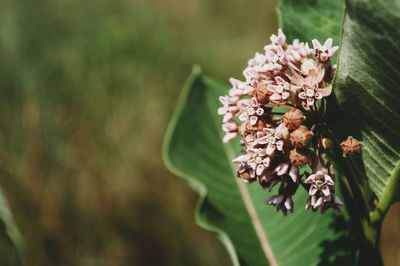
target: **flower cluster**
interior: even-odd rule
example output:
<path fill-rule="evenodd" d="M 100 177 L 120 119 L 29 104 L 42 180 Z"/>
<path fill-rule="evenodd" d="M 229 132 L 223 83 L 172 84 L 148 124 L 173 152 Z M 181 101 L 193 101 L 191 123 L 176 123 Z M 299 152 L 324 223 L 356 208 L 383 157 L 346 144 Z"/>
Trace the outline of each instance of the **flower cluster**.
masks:
<path fill-rule="evenodd" d="M 270 37 L 271 43 L 264 47 L 264 53 L 256 53 L 254 57 L 248 61 L 248 66 L 243 70 L 244 81 L 230 78 L 232 86 L 228 94 L 219 98 L 223 106 L 217 112 L 224 117 L 222 128 L 225 133 L 223 141 L 228 142 L 239 135 L 244 149 L 244 153 L 232 161 L 238 164 L 237 174 L 240 178 L 249 183 L 256 181 L 264 188 L 270 190 L 279 184 L 278 194 L 267 200 L 266 204 L 275 206 L 276 211 L 280 210 L 286 215 L 288 211 L 293 212 L 293 202 L 292 197 L 299 187 L 304 187 L 308 192 L 310 196 L 306 203 L 306 209 L 319 210 L 323 213 L 329 208 L 340 211 L 339 206 L 344 205 L 335 194 L 334 186 L 335 180 L 332 164 L 324 162 L 324 154 L 323 135 L 326 130 L 324 119 L 326 112 L 326 101 L 332 90 L 331 83 L 336 70 L 336 65 L 332 66 L 330 58 L 337 52 L 338 46 L 332 46 L 332 39 L 328 38 L 323 45 L 317 40 L 312 41 L 312 48 L 306 43 L 294 40 L 292 44 L 288 44 L 284 33 L 279 29 L 278 34 Z M 313 171 L 309 174 L 299 169 L 308 164 Z"/>

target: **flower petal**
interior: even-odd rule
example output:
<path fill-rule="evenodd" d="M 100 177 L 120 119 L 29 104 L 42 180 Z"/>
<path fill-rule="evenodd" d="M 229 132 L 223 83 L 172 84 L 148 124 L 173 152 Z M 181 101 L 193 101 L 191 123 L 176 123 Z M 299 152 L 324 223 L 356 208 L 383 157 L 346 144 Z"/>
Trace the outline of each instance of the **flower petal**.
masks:
<path fill-rule="evenodd" d="M 259 108 L 256 110 L 256 114 L 260 116 L 264 114 L 264 109 L 263 108 Z"/>
<path fill-rule="evenodd" d="M 273 93 L 275 93 L 277 88 L 277 86 L 275 85 L 268 85 L 267 88 L 267 90 Z"/>
<path fill-rule="evenodd" d="M 270 96 L 270 100 L 274 102 L 277 102 L 281 101 L 282 98 L 280 94 L 276 93 L 275 93 Z"/>
<path fill-rule="evenodd" d="M 275 130 L 271 128 L 264 128 L 263 131 L 265 134 L 269 136 L 270 135 L 274 134 L 275 132 Z"/>
<path fill-rule="evenodd" d="M 283 92 L 282 95 L 282 99 L 285 100 L 289 98 L 290 94 L 289 92 Z"/>
<path fill-rule="evenodd" d="M 324 177 L 326 184 L 330 185 L 334 185 L 334 181 L 332 179 L 329 175 L 324 175 Z"/>
<path fill-rule="evenodd" d="M 330 95 L 332 91 L 332 87 L 331 85 L 324 88 L 321 88 L 317 89 L 317 93 L 318 91 L 322 96 L 326 97 Z"/>
<path fill-rule="evenodd" d="M 251 156 L 247 154 L 243 155 L 241 155 L 231 161 L 234 163 L 238 163 L 247 162 L 249 159 L 250 161 Z"/>
<path fill-rule="evenodd" d="M 251 100 L 251 106 L 254 107 L 258 107 L 259 105 L 256 97 L 252 97 Z"/>
<path fill-rule="evenodd" d="M 275 170 L 278 176 L 281 176 L 287 173 L 289 166 L 289 164 L 287 163 L 282 163 L 278 165 Z"/>
<path fill-rule="evenodd" d="M 228 109 L 228 107 L 227 106 L 223 106 L 223 107 L 218 108 L 218 113 L 219 115 L 223 115 L 227 113 Z"/>
<path fill-rule="evenodd" d="M 285 82 L 285 80 L 279 76 L 277 76 L 276 75 L 275 80 L 278 84 L 284 84 Z"/>
<path fill-rule="evenodd" d="M 313 39 L 312 42 L 314 49 L 319 49 L 321 46 L 320 42 L 316 39 Z"/>
<path fill-rule="evenodd" d="M 270 155 L 275 151 L 276 147 L 275 145 L 269 144 L 268 145 L 266 149 L 266 154 Z"/>
<path fill-rule="evenodd" d="M 330 48 L 332 47 L 333 39 L 331 38 L 329 38 L 325 41 L 324 46 L 329 49 Z"/>
<path fill-rule="evenodd" d="M 291 166 L 289 173 L 289 175 L 292 179 L 294 183 L 298 183 L 299 179 L 299 172 L 297 167 L 293 166 Z"/>
<path fill-rule="evenodd" d="M 330 191 L 328 186 L 326 185 L 325 185 L 321 187 L 321 190 L 325 196 L 329 196 L 330 195 Z"/>
<path fill-rule="evenodd" d="M 277 150 L 282 151 L 284 143 L 284 141 L 282 140 L 278 141 L 277 141 L 275 145 L 276 145 Z"/>
<path fill-rule="evenodd" d="M 265 167 L 269 167 L 270 163 L 270 159 L 271 161 L 270 157 L 268 157 L 264 159 L 263 162 L 263 163 Z"/>
<path fill-rule="evenodd" d="M 237 135 L 237 133 L 235 132 L 228 132 L 223 138 L 223 142 L 226 143 L 234 139 Z"/>
<path fill-rule="evenodd" d="M 313 174 L 309 176 L 305 181 L 305 183 L 313 183 L 315 179 L 315 175 Z"/>
<path fill-rule="evenodd" d="M 305 100 L 306 99 L 306 95 L 304 91 L 303 91 L 299 93 L 298 96 L 299 98 Z"/>
<path fill-rule="evenodd" d="M 311 186 L 309 190 L 309 195 L 311 196 L 315 195 L 318 190 L 316 186 L 315 185 L 311 185 Z"/>
<path fill-rule="evenodd" d="M 256 123 L 257 125 L 258 117 L 256 116 L 251 116 L 250 119 L 250 124 L 254 126 Z"/>
<path fill-rule="evenodd" d="M 240 114 L 238 118 L 240 121 L 245 121 L 249 119 L 249 117 L 247 113 L 248 112 L 244 112 Z"/>
<path fill-rule="evenodd" d="M 341 199 L 336 196 L 333 197 L 333 202 L 338 205 L 342 206 L 345 204 L 340 200 Z"/>
<path fill-rule="evenodd" d="M 261 175 L 265 168 L 265 167 L 263 164 L 259 164 L 256 169 L 256 173 L 259 177 Z"/>
<path fill-rule="evenodd" d="M 337 46 L 335 46 L 333 47 L 328 50 L 328 53 L 329 57 L 335 56 L 334 55 L 338 49 L 340 47 Z"/>
<path fill-rule="evenodd" d="M 317 91 L 315 94 L 315 99 L 319 99 L 318 100 L 323 98 L 322 94 Z"/>
<path fill-rule="evenodd" d="M 323 201 L 324 203 L 323 198 L 324 197 L 320 197 L 317 201 L 313 207 L 316 209 L 322 206 L 323 206 Z"/>
<path fill-rule="evenodd" d="M 291 210 L 293 209 L 293 202 L 291 198 L 289 196 L 285 201 L 284 206 L 285 204 L 286 209 Z"/>

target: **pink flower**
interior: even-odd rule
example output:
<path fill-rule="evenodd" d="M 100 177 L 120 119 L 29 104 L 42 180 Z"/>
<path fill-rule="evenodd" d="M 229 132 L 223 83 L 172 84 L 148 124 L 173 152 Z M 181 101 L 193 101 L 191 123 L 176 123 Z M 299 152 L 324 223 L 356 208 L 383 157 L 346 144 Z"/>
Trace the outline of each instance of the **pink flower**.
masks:
<path fill-rule="evenodd" d="M 226 132 L 226 133 L 223 138 L 223 142 L 226 143 L 227 143 L 232 140 L 235 139 L 238 134 L 236 133 L 238 132 Z"/>
<path fill-rule="evenodd" d="M 223 123 L 222 128 L 223 131 L 227 133 L 225 135 L 223 138 L 223 142 L 226 143 L 232 140 L 236 137 L 238 133 L 237 132 L 238 127 L 235 121 L 231 119 L 225 123 Z"/>
<path fill-rule="evenodd" d="M 277 103 L 286 103 L 290 96 L 291 85 L 279 76 L 278 76 L 274 78 L 277 84 L 278 85 L 269 85 L 267 86 L 267 90 L 271 92 L 273 94 L 269 97 L 271 101 Z"/>
<path fill-rule="evenodd" d="M 277 212 L 277 211 L 282 210 L 282 211 L 286 217 L 287 213 L 288 210 L 293 213 L 293 205 L 294 207 L 293 201 L 291 197 L 283 194 L 279 194 L 273 196 L 264 202 L 268 205 L 273 205 L 275 206 L 274 211 Z"/>
<path fill-rule="evenodd" d="M 231 161 L 234 163 L 238 163 L 242 164 L 251 169 L 250 174 L 250 175 L 253 179 L 256 175 L 261 176 L 264 171 L 264 170 L 268 168 L 270 164 L 270 159 L 265 152 L 265 149 L 257 149 L 249 148 L 248 150 L 248 154 L 244 155 L 241 155 L 233 160 Z"/>
<path fill-rule="evenodd" d="M 290 183 L 287 184 L 297 185 L 299 184 L 299 180 L 300 178 L 298 168 L 294 166 L 292 166 L 288 163 L 281 163 L 277 166 L 276 166 L 274 170 L 268 171 L 267 172 L 264 177 L 260 180 L 260 182 L 264 188 L 268 188 L 270 190 L 279 182 L 283 180 L 287 180 L 285 181 Z"/>
<path fill-rule="evenodd" d="M 307 183 L 311 184 L 311 186 L 309 190 L 309 194 L 310 196 L 314 196 L 318 191 L 321 191 L 325 196 L 329 196 L 330 195 L 330 191 L 329 186 L 333 186 L 334 185 L 334 181 L 332 179 L 329 175 L 325 174 L 321 171 L 317 171 L 316 173 L 309 176 L 305 181 L 305 183 Z"/>
<path fill-rule="evenodd" d="M 247 99 L 243 100 L 238 103 L 241 110 L 238 117 L 241 122 L 249 120 L 251 125 L 255 125 L 256 124 L 258 120 L 258 116 L 260 116 L 264 114 L 264 109 L 260 107 L 260 105 L 257 100 L 256 97 L 252 97 L 251 99 Z"/>
<path fill-rule="evenodd" d="M 266 57 L 268 61 L 268 63 L 258 72 L 273 71 L 278 71 L 282 70 L 283 65 L 286 65 L 288 61 L 287 60 L 285 52 L 282 48 L 283 47 L 278 46 L 276 52 L 274 52 L 270 50 L 266 52 Z"/>
<path fill-rule="evenodd" d="M 249 86 L 246 83 L 231 77 L 229 80 L 232 85 L 232 87 L 229 91 L 229 96 L 233 97 L 237 97 L 240 98 L 244 93 L 245 95 L 244 91 L 245 91 L 247 86 Z"/>
<path fill-rule="evenodd" d="M 309 56 L 310 54 L 309 50 L 308 43 L 301 42 L 300 43 L 298 39 L 295 39 L 292 45 L 289 45 L 288 49 L 286 51 L 286 55 L 288 60 L 292 62 L 295 62 L 300 61 L 304 58 Z"/>
<path fill-rule="evenodd" d="M 270 128 L 264 128 L 262 132 L 257 132 L 258 144 L 265 144 L 267 145 L 266 152 L 270 156 L 275 150 L 282 151 L 284 143 L 282 139 L 282 134 L 274 129 Z"/>
<path fill-rule="evenodd" d="M 244 77 L 245 77 L 247 85 L 248 84 L 253 84 L 251 83 L 255 80 L 258 80 L 260 77 L 259 73 L 252 67 L 247 67 L 243 72 Z"/>
<path fill-rule="evenodd" d="M 318 90 L 318 84 L 316 83 L 311 86 L 309 86 L 305 83 L 301 86 L 302 90 L 298 95 L 299 98 L 305 100 L 306 100 L 307 104 L 309 105 L 313 105 L 315 101 L 323 98 L 323 96 Z"/>
<path fill-rule="evenodd" d="M 339 47 L 337 46 L 332 47 L 332 42 L 333 42 L 332 38 L 328 38 L 323 45 L 316 39 L 312 40 L 313 45 L 313 49 L 309 49 L 314 58 L 318 59 L 323 62 L 327 61 L 330 58 L 335 54 Z"/>
<path fill-rule="evenodd" d="M 315 211 L 319 208 L 321 208 L 321 212 L 322 214 L 326 212 L 329 208 L 333 208 L 336 212 L 341 212 L 340 206 L 344 205 L 342 201 L 337 196 L 333 195 L 328 195 L 330 196 L 322 196 L 318 198 L 315 196 L 310 196 L 307 200 L 305 208 L 305 210 L 308 210 L 311 206 L 313 211 Z"/>
<path fill-rule="evenodd" d="M 272 45 L 279 46 L 283 47 L 283 49 L 286 45 L 286 37 L 282 30 L 280 29 L 278 29 L 278 35 L 272 34 L 270 38 Z"/>
<path fill-rule="evenodd" d="M 248 61 L 248 65 L 249 67 L 253 67 L 265 64 L 267 60 L 266 56 L 263 54 L 257 52 L 253 58 L 252 58 Z"/>
<path fill-rule="evenodd" d="M 239 98 L 237 97 L 224 96 L 220 96 L 219 99 L 219 101 L 224 105 L 218 109 L 218 114 L 224 116 L 223 119 L 223 123 L 225 123 L 233 118 L 234 114 L 238 111 L 237 102 Z"/>
<path fill-rule="evenodd" d="M 316 100 L 321 99 L 330 95 L 332 90 L 332 85 L 323 88 L 319 88 L 319 84 L 323 79 L 325 74 L 325 70 L 322 64 L 318 64 L 315 68 L 309 69 L 308 77 L 304 78 L 298 73 L 294 70 L 289 69 L 286 74 L 293 83 L 301 88 L 302 91 L 298 94 L 299 98 L 306 101 L 307 105 L 312 106 Z"/>

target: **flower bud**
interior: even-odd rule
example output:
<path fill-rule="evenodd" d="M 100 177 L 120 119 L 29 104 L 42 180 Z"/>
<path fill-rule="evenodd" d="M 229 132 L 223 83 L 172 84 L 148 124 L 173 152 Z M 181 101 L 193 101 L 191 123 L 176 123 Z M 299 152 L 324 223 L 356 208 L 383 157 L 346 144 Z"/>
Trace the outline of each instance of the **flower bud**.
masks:
<path fill-rule="evenodd" d="M 308 150 L 304 151 L 298 149 L 294 149 L 290 151 L 289 157 L 292 165 L 296 166 L 296 167 L 305 165 L 310 163 L 311 161 L 310 155 Z"/>
<path fill-rule="evenodd" d="M 290 139 L 293 146 L 297 148 L 307 148 L 311 143 L 311 141 L 313 137 L 313 133 L 306 128 L 308 127 L 302 126 L 301 126 L 298 128 L 290 134 Z"/>
<path fill-rule="evenodd" d="M 304 120 L 305 118 L 303 114 L 297 109 L 292 109 L 292 110 L 286 113 L 283 118 L 283 121 L 287 128 L 294 130 L 298 128 Z"/>
<path fill-rule="evenodd" d="M 342 149 L 345 156 L 353 156 L 359 154 L 361 151 L 361 143 L 356 139 L 352 137 L 348 137 L 347 140 L 343 141 L 341 144 Z"/>
<path fill-rule="evenodd" d="M 327 138 L 322 138 L 321 143 L 323 148 L 326 149 L 331 149 L 333 147 L 333 143 L 331 139 Z"/>
<path fill-rule="evenodd" d="M 264 82 L 260 82 L 255 89 L 255 95 L 259 103 L 264 104 L 268 103 L 269 99 L 269 95 L 270 93 L 267 89 L 268 83 Z"/>
<path fill-rule="evenodd" d="M 251 177 L 248 171 L 245 172 L 241 173 L 238 173 L 238 177 L 242 179 L 242 180 L 246 182 L 251 183 L 256 179 L 252 178 Z"/>

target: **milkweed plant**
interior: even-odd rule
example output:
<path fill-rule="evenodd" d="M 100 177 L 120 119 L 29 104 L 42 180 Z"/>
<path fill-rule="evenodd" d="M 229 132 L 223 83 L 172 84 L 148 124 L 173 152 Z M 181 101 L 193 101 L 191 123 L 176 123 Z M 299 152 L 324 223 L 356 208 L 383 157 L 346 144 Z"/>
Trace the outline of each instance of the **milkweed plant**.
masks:
<path fill-rule="evenodd" d="M 248 62 L 248 66 L 243 70 L 244 81 L 230 77 L 231 88 L 227 95 L 218 97 L 223 106 L 218 109 L 218 114 L 223 116 L 222 130 L 226 133 L 222 141 L 227 142 L 239 136 L 244 153 L 231 161 L 238 164 L 237 176 L 249 184 L 255 181 L 268 190 L 279 184 L 278 194 L 269 198 L 265 203 L 275 206 L 275 211 L 281 210 L 286 216 L 287 211 L 293 212 L 294 206 L 292 197 L 301 186 L 308 191 L 309 197 L 305 203 L 305 209 L 319 210 L 324 214 L 330 207 L 339 212 L 343 203 L 335 194 L 335 176 L 332 161 L 326 161 L 324 149 L 333 144 L 325 134 L 329 129 L 326 123 L 329 97 L 332 91 L 332 82 L 337 66 L 332 64 L 330 58 L 334 56 L 339 47 L 332 45 L 333 41 L 330 37 L 322 44 L 316 39 L 312 39 L 312 47 L 296 38 L 291 45 L 287 43 L 285 33 L 281 29 L 270 37 L 271 43 L 265 46 L 263 53 L 257 53 Z M 342 145 L 344 154 L 354 156 L 360 152 L 360 143 L 350 136 Z M 300 173 L 299 168 L 309 165 L 312 172 Z"/>

